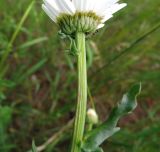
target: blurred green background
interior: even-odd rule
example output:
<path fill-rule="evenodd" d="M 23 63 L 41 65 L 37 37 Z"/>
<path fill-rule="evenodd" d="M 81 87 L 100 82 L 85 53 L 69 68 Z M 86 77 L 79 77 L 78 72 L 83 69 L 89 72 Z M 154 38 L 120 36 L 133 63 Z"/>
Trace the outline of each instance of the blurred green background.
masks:
<path fill-rule="evenodd" d="M 27 152 L 31 147 L 32 140 L 34 139 L 39 151 L 52 152 L 66 152 L 70 144 L 72 129 L 72 120 L 74 116 L 76 103 L 77 85 L 76 57 L 69 55 L 66 50 L 69 49 L 69 42 L 60 39 L 58 35 L 58 28 L 47 16 L 41 9 L 42 0 L 36 0 L 34 3 L 30 0 L 1 0 L 0 3 L 0 98 L 0 152 Z M 105 152 L 156 152 L 160 151 L 160 0 L 123 0 L 129 4 L 125 9 L 122 10 L 106 23 L 106 26 L 93 36 L 92 39 L 87 41 L 88 77 L 89 94 L 88 101 L 88 107 L 91 107 L 93 101 L 101 121 L 105 120 L 114 106 L 121 98 L 124 92 L 126 92 L 131 85 L 138 82 L 142 82 L 142 92 L 138 99 L 138 106 L 134 113 L 122 119 L 119 123 L 122 130 L 104 143 L 103 146 Z"/>

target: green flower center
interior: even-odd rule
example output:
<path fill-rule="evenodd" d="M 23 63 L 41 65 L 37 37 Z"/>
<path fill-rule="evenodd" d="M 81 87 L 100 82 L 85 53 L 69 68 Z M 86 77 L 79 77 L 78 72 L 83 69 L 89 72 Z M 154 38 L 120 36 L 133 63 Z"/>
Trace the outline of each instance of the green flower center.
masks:
<path fill-rule="evenodd" d="M 77 12 L 73 15 L 65 14 L 65 13 L 60 15 L 57 19 L 57 22 L 59 26 L 63 33 L 67 34 L 68 35 L 74 34 L 74 33 L 78 32 L 82 32 L 88 34 L 94 33 L 96 30 L 98 26 L 101 22 L 102 18 L 98 16 L 93 12 L 89 11 L 91 12 Z"/>

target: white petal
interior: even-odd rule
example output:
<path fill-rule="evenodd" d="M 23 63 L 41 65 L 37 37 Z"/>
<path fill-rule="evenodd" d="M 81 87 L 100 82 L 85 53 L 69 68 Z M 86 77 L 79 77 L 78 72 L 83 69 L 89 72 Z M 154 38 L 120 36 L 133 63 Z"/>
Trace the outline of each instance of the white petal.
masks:
<path fill-rule="evenodd" d="M 102 28 L 102 26 L 103 28 L 105 24 L 99 24 L 97 28 L 98 29 Z"/>
<path fill-rule="evenodd" d="M 80 0 L 80 9 L 81 11 L 85 11 L 86 3 L 87 5 L 87 0 Z"/>
<path fill-rule="evenodd" d="M 76 9 L 76 10 L 80 11 L 81 5 L 81 0 L 73 0 L 73 3 Z"/>
<path fill-rule="evenodd" d="M 106 22 L 108 20 L 114 16 L 110 14 L 106 14 L 102 20 L 102 23 Z"/>
<path fill-rule="evenodd" d="M 117 3 L 119 0 L 106 0 L 106 3 L 111 4 Z"/>
<path fill-rule="evenodd" d="M 104 0 L 103 3 L 104 6 L 107 6 L 112 5 L 118 2 L 120 0 Z"/>
<path fill-rule="evenodd" d="M 101 16 L 105 16 L 106 14 L 113 14 L 128 5 L 126 3 L 118 4 L 118 3 L 115 3 L 115 4 L 109 6 L 110 5 L 106 6 L 106 8 L 104 9 L 104 11 L 99 11 L 99 12 L 97 11 L 99 13 L 99 15 L 101 15 Z M 103 10 L 103 9 L 102 9 Z"/>
<path fill-rule="evenodd" d="M 93 2 L 91 4 L 91 0 L 86 0 L 83 4 L 83 11 L 91 11 L 89 9 L 91 5 Z"/>
<path fill-rule="evenodd" d="M 55 15 L 58 16 L 60 12 L 59 8 L 58 7 L 55 2 L 56 1 L 50 0 L 44 0 L 44 3 L 47 8 Z"/>
<path fill-rule="evenodd" d="M 91 10 L 91 8 L 93 5 L 95 0 L 72 0 L 75 7 L 77 11 L 90 11 L 94 9 L 92 8 Z"/>
<path fill-rule="evenodd" d="M 97 0 L 86 0 L 86 11 L 92 11 L 96 13 L 95 10 L 95 5 Z"/>
<path fill-rule="evenodd" d="M 70 0 L 55 0 L 55 1 L 61 12 L 62 13 L 74 14 L 76 10 L 75 9 L 74 5 L 73 4 Z"/>
<path fill-rule="evenodd" d="M 115 3 L 119 1 L 120 0 L 96 0 L 94 9 L 97 14 L 98 15 L 103 16 L 107 13 L 106 12 L 108 9 L 109 8 L 115 4 Z"/>
<path fill-rule="evenodd" d="M 49 17 L 55 22 L 56 22 L 56 16 L 43 4 L 42 3 L 42 8 Z"/>
<path fill-rule="evenodd" d="M 126 6 L 128 5 L 125 3 L 121 3 L 123 4 L 115 4 L 108 9 L 109 12 L 113 14 Z"/>
<path fill-rule="evenodd" d="M 95 0 L 94 5 L 94 12 L 98 15 L 102 16 L 102 14 L 103 16 L 102 11 L 103 13 L 106 7 L 106 0 Z"/>

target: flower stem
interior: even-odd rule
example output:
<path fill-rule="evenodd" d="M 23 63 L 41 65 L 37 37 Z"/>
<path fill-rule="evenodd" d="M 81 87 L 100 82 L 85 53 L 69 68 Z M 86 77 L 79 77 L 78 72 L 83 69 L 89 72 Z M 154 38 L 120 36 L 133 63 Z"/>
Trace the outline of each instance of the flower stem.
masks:
<path fill-rule="evenodd" d="M 87 96 L 87 78 L 86 61 L 86 56 L 85 39 L 85 34 L 83 33 L 77 33 L 76 36 L 76 43 L 78 51 L 78 97 L 76 113 L 75 120 L 73 136 L 71 151 L 72 152 L 81 152 L 80 142 L 82 141 L 84 132 L 85 122 L 86 114 Z"/>

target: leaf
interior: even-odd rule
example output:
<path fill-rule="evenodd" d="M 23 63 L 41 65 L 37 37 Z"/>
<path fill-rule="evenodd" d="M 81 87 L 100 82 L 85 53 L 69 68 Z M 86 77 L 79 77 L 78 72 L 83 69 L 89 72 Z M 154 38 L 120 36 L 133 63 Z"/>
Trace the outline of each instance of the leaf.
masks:
<path fill-rule="evenodd" d="M 2 79 L 0 79 L 0 86 L 3 87 L 7 87 L 11 88 L 15 86 L 15 83 L 10 80 Z"/>
<path fill-rule="evenodd" d="M 0 126 L 3 126 L 1 127 L 6 128 L 11 121 L 12 113 L 13 109 L 7 106 L 3 106 L 5 107 L 0 107 Z"/>
<path fill-rule="evenodd" d="M 93 60 L 93 51 L 94 53 L 93 48 L 91 45 L 91 42 L 90 41 L 86 41 L 86 46 L 87 60 L 87 66 L 88 68 L 92 66 Z"/>
<path fill-rule="evenodd" d="M 27 42 L 19 46 L 18 49 L 22 49 L 30 47 L 36 44 L 43 43 L 41 42 L 45 41 L 49 39 L 46 37 L 41 37 L 36 39 L 35 39 Z"/>
<path fill-rule="evenodd" d="M 33 139 L 32 144 L 32 152 L 38 152 L 34 141 Z"/>
<path fill-rule="evenodd" d="M 5 101 L 6 97 L 4 93 L 2 92 L 0 92 L 0 104 L 4 99 Z"/>
<path fill-rule="evenodd" d="M 47 60 L 48 59 L 44 58 L 30 68 L 26 70 L 26 68 L 24 72 L 23 70 L 23 73 L 22 73 L 17 77 L 16 78 L 14 81 L 17 85 L 18 84 L 25 80 L 27 78 L 31 75 L 35 73 L 37 71 L 43 66 L 44 66 L 47 61 Z"/>
<path fill-rule="evenodd" d="M 82 142 L 82 148 L 84 151 L 85 152 L 95 152 L 96 149 L 108 138 L 120 130 L 120 128 L 118 127 L 116 127 L 118 122 L 121 117 L 129 113 L 130 113 L 136 108 L 137 104 L 136 98 L 139 93 L 140 93 L 141 89 L 141 84 L 136 84 L 125 94 L 124 95 L 121 102 L 113 109 L 108 119 L 109 120 L 107 120 L 97 128 L 89 132 L 86 136 L 84 140 L 84 142 Z"/>
<path fill-rule="evenodd" d="M 104 152 L 102 148 L 99 147 L 97 148 L 93 151 L 91 152 Z M 82 148 L 82 152 L 85 152 L 87 151 L 84 151 Z"/>
<path fill-rule="evenodd" d="M 12 116 L 13 110 L 11 107 L 5 106 L 1 107 L 0 105 L 0 151 L 7 152 L 11 151 L 9 150 L 14 146 L 10 143 L 9 138 L 10 137 L 9 134 L 7 133 L 7 129 L 10 124 L 12 120 Z"/>
<path fill-rule="evenodd" d="M 93 152 L 104 152 L 102 148 L 98 148 Z"/>

